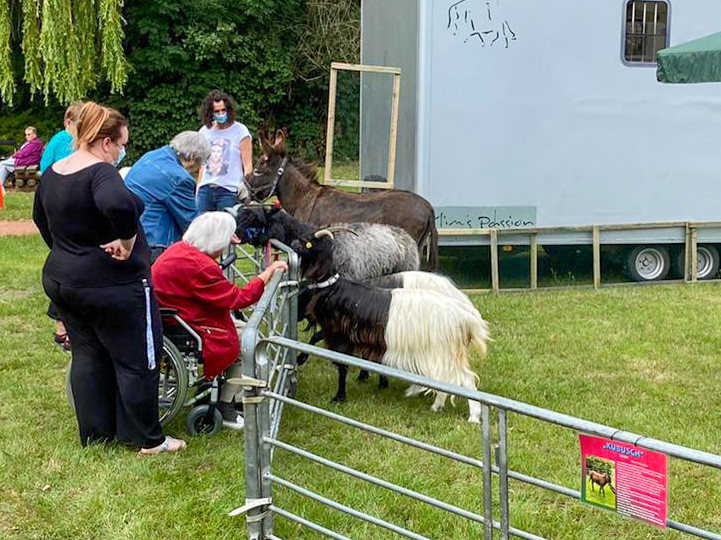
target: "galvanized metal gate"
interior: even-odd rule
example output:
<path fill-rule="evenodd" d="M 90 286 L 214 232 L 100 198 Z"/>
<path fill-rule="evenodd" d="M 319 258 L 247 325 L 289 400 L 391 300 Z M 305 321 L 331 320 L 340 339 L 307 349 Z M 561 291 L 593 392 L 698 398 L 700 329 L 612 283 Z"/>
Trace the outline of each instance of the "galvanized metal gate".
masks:
<path fill-rule="evenodd" d="M 486 540 L 492 540 L 497 531 L 503 540 L 511 536 L 533 540 L 546 539 L 512 526 L 509 504 L 509 480 L 519 481 L 574 499 L 581 499 L 580 491 L 511 470 L 508 466 L 508 412 L 514 413 L 580 432 L 608 438 L 664 453 L 673 458 L 721 469 L 721 456 L 668 443 L 494 395 L 454 386 L 296 341 L 297 309 L 293 292 L 297 285 L 297 260 L 294 253 L 281 244 L 275 243 L 278 252 L 288 258 L 292 268 L 287 282 L 277 273 L 269 284 L 246 328 L 243 338 L 246 503 L 230 515 L 245 514 L 249 540 L 278 539 L 273 526 L 274 516 L 281 516 L 332 538 L 345 540 L 349 538 L 275 504 L 272 487 L 280 486 L 331 508 L 408 538 L 427 540 L 422 531 L 413 531 L 332 500 L 277 475 L 274 471 L 274 449 L 279 448 L 308 460 L 478 523 Z M 482 460 L 407 437 L 301 402 L 293 397 L 295 381 L 296 357 L 300 351 L 324 360 L 362 369 L 409 383 L 435 389 L 460 398 L 476 400 L 482 404 L 482 420 L 479 434 L 482 450 Z M 278 436 L 285 404 L 476 468 L 483 473 L 483 515 L 476 513 L 356 470 L 282 441 Z M 701 538 L 721 540 L 721 534 L 669 519 L 668 528 Z M 494 515 L 494 498 L 498 499 L 498 513 Z M 494 489 L 493 474 L 498 477 L 498 488 Z M 491 420 L 496 414 L 498 419 L 492 424 Z"/>

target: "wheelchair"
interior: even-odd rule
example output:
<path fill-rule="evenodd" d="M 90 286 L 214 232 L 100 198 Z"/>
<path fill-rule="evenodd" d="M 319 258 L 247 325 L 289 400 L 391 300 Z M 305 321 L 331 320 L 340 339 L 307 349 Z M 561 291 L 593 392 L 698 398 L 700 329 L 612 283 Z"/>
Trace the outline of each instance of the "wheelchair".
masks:
<path fill-rule="evenodd" d="M 163 338 L 161 355 L 157 361 L 159 374 L 158 395 L 159 420 L 162 428 L 174 419 L 184 407 L 193 407 L 186 418 L 185 425 L 187 432 L 192 435 L 218 433 L 222 428 L 223 417 L 217 406 L 219 398 L 219 388 L 222 381 L 221 377 L 216 377 L 208 382 L 200 372 L 202 361 L 202 338 L 178 315 L 176 310 L 169 308 L 160 308 L 161 317 L 163 322 Z M 75 409 L 72 392 L 69 366 L 66 378 L 66 391 L 68 401 L 74 413 Z"/>
<path fill-rule="evenodd" d="M 169 308 L 159 308 L 163 322 L 163 343 L 162 354 L 158 364 L 159 377 L 158 398 L 160 425 L 164 426 L 174 419 L 183 407 L 192 407 L 186 418 L 185 425 L 187 432 L 192 435 L 218 433 L 222 428 L 223 418 L 217 406 L 219 399 L 219 389 L 223 378 L 219 376 L 208 381 L 199 371 L 202 360 L 202 338 L 178 315 L 176 310 Z M 192 392 L 192 398 L 187 396 Z"/>

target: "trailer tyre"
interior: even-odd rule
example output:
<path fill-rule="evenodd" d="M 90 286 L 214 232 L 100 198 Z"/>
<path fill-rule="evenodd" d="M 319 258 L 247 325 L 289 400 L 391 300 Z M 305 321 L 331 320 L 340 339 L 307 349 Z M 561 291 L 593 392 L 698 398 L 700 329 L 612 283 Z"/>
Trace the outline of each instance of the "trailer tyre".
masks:
<path fill-rule="evenodd" d="M 668 274 L 670 267 L 670 256 L 667 248 L 660 246 L 638 246 L 629 252 L 626 263 L 626 269 L 631 280 L 642 282 L 663 280 Z"/>
<path fill-rule="evenodd" d="M 720 265 L 720 257 L 717 248 L 709 245 L 702 245 L 697 247 L 698 271 L 697 279 L 702 280 L 714 278 L 718 273 Z M 684 254 L 682 250 L 679 256 L 678 261 L 678 268 L 680 276 L 683 278 L 684 274 Z"/>

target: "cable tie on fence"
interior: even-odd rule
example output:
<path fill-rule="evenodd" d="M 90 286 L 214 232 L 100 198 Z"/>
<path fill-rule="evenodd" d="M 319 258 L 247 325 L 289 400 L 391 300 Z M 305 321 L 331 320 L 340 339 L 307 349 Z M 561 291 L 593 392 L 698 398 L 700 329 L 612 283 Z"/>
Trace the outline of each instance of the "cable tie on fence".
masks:
<path fill-rule="evenodd" d="M 266 510 L 266 511 L 254 516 L 247 516 L 246 514 L 246 522 L 250 523 L 257 522 L 261 521 L 268 516 L 270 512 Z"/>
<path fill-rule="evenodd" d="M 262 506 L 266 506 L 272 503 L 272 498 L 261 498 L 259 499 L 246 499 L 244 505 L 228 513 L 229 517 L 234 517 L 238 515 L 246 513 L 249 511 Z M 246 516 L 247 521 L 259 521 L 269 512 L 266 510 L 258 516 Z"/>

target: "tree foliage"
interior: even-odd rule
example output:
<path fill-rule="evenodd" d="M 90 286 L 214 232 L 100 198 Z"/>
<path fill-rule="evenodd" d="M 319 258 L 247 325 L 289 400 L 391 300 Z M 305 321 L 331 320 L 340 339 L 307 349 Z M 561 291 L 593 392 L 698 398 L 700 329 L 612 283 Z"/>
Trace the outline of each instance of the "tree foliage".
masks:
<path fill-rule="evenodd" d="M 31 96 L 42 92 L 46 104 L 53 99 L 64 104 L 82 98 L 95 89 L 100 82 L 107 81 L 113 94 L 122 91 L 127 79 L 127 64 L 122 46 L 124 35 L 122 17 L 123 0 L 0 0 L 0 97 L 5 104 L 12 105 L 17 88 L 16 71 L 12 56 L 14 50 L 22 54 L 22 79 L 28 86 Z M 13 22 L 18 22 L 19 32 L 13 33 Z"/>
<path fill-rule="evenodd" d="M 202 101 L 211 89 L 217 88 L 231 94 L 238 103 L 238 119 L 254 131 L 285 98 L 294 76 L 293 61 L 293 26 L 302 16 L 302 0 L 246 0 L 241 3 L 231 0 L 129 0 L 127 5 L 126 52 L 133 70 L 126 91 L 126 103 L 131 129 L 132 157 L 163 144 L 179 131 L 186 129 L 198 130 L 199 124 L 198 112 Z"/>
<path fill-rule="evenodd" d="M 200 126 L 198 114 L 201 101 L 215 87 L 232 95 L 239 104 L 238 118 L 255 133 L 258 127 L 287 127 L 295 152 L 310 160 L 322 157 L 324 146 L 330 61 L 358 62 L 359 58 L 360 22 L 360 0 L 70 0 L 0 0 L 0 136 L 19 139 L 25 123 L 61 127 L 63 105 L 71 100 L 89 98 L 115 107 L 128 116 L 130 127 L 129 162 L 150 150 L 165 144 L 177 133 L 186 129 L 197 130 Z M 358 85 L 347 91 L 341 82 L 337 107 L 339 120 L 355 127 L 358 120 Z M 357 127 L 336 128 L 336 157 L 352 157 L 357 150 Z"/>

